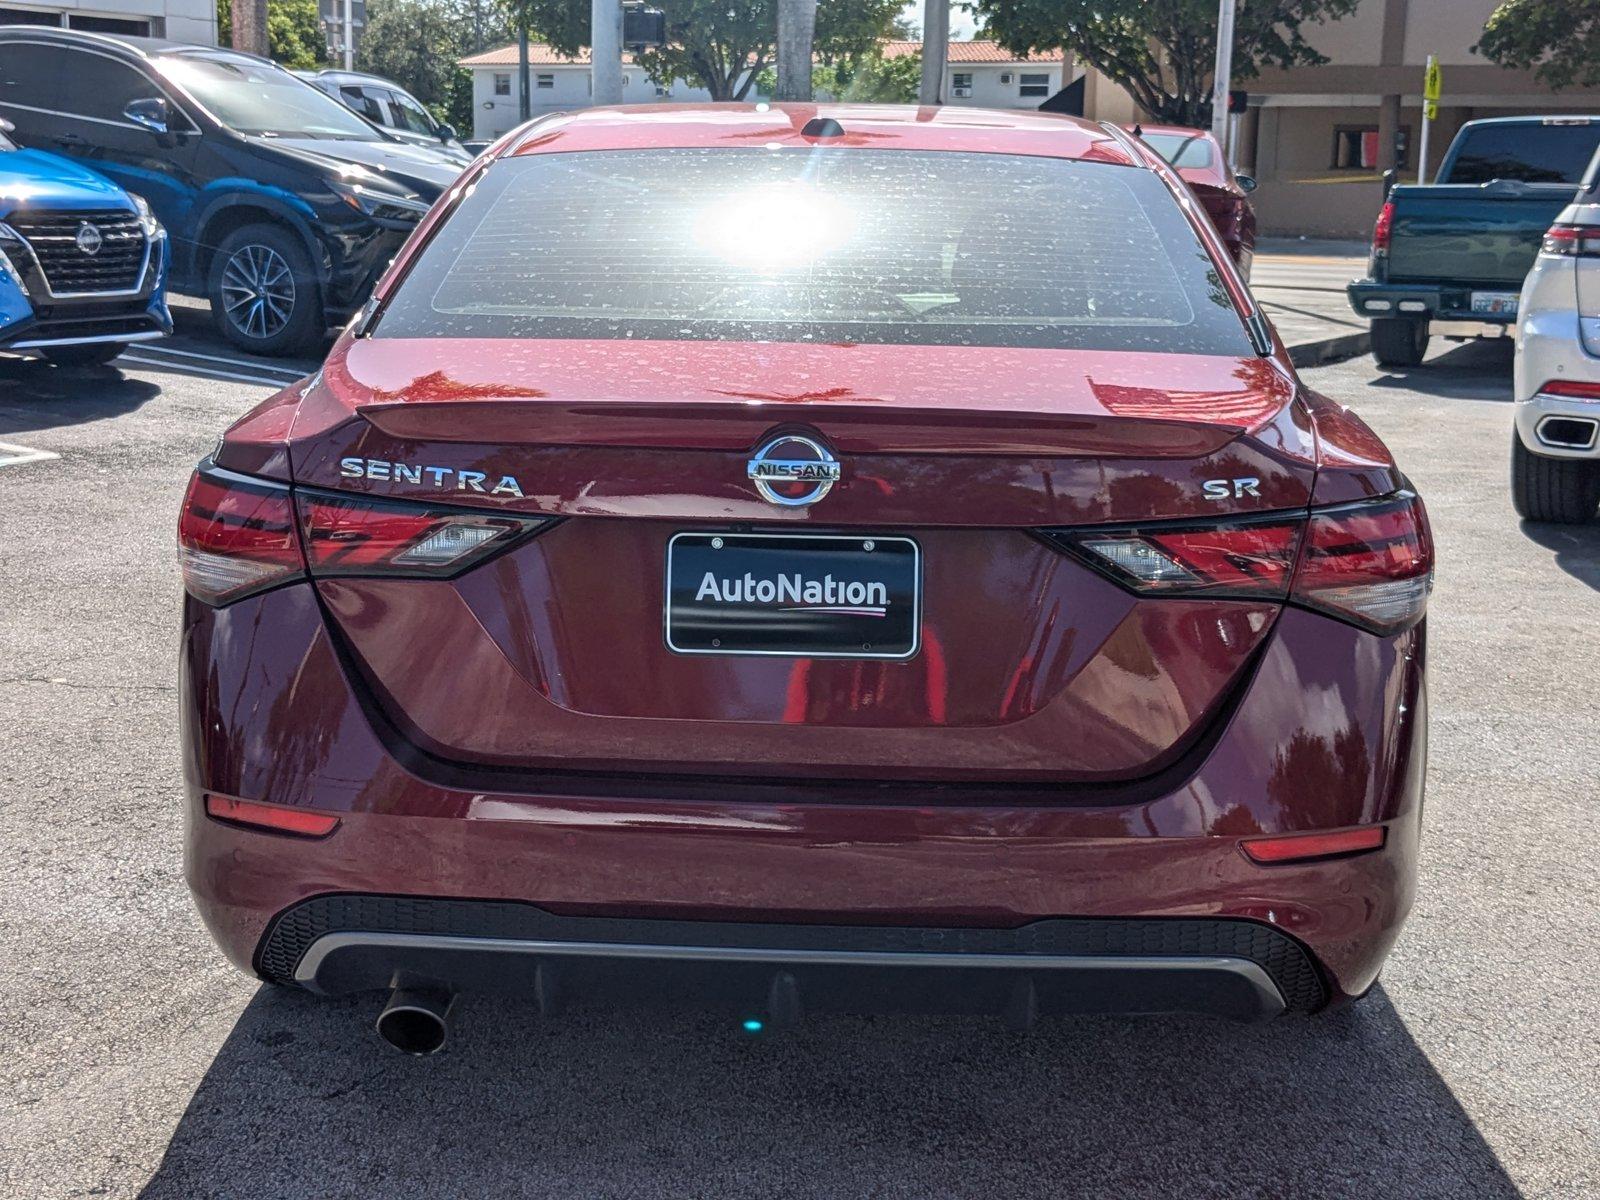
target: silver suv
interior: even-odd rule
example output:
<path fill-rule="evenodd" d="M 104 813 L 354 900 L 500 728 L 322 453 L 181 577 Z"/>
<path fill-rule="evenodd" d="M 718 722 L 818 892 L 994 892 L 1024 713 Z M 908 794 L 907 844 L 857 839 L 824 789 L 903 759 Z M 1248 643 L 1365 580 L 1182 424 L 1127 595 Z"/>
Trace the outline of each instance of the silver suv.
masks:
<path fill-rule="evenodd" d="M 319 71 L 294 71 L 295 74 L 401 140 L 441 150 L 465 164 L 473 157 L 461 146 L 454 126 L 437 121 L 422 103 L 397 84 L 382 77 L 358 72 L 330 69 Z"/>
<path fill-rule="evenodd" d="M 1600 152 L 1596 152 L 1575 198 L 1546 233 L 1537 260 L 1525 280 L 1519 303 L 1515 368 L 1515 421 L 1511 474 L 1513 501 L 1518 514 L 1528 520 L 1579 523 L 1592 519 L 1600 505 Z"/>

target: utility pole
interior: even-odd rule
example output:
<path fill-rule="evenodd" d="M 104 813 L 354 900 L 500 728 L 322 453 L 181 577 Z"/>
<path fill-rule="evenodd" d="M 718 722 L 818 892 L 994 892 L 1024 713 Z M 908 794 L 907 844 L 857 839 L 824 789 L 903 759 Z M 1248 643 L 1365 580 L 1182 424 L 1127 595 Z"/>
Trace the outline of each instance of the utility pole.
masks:
<path fill-rule="evenodd" d="M 812 67 L 817 0 L 777 0 L 777 77 L 775 98 L 780 101 L 810 102 L 813 98 Z"/>
<path fill-rule="evenodd" d="M 918 102 L 924 105 L 937 105 L 943 103 L 943 90 L 948 54 L 950 0 L 925 0 L 924 11 L 922 55 L 922 71 Z"/>
<path fill-rule="evenodd" d="M 622 44 L 622 8 L 620 0 L 591 0 L 591 74 L 593 103 L 597 105 L 617 105 L 623 103 Z"/>
<path fill-rule="evenodd" d="M 531 97 L 529 63 L 529 41 L 526 17 L 520 17 L 518 31 L 519 121 L 526 122 L 531 118 Z"/>
<path fill-rule="evenodd" d="M 1212 132 L 1221 147 L 1228 148 L 1229 106 L 1236 0 L 1220 0 L 1217 33 L 1217 44 L 1212 101 Z"/>
<path fill-rule="evenodd" d="M 1424 90 L 1424 97 L 1418 160 L 1418 184 L 1427 184 L 1430 131 L 1432 122 L 1436 118 L 1438 101 L 1441 95 L 1441 74 L 1436 55 L 1430 54 L 1427 59 Z"/>
<path fill-rule="evenodd" d="M 231 11 L 231 33 L 232 49 L 267 57 L 268 49 L 266 0 L 232 0 Z"/>
<path fill-rule="evenodd" d="M 353 8 L 354 0 L 343 0 L 343 63 L 345 71 L 352 71 L 354 66 L 353 25 Z"/>

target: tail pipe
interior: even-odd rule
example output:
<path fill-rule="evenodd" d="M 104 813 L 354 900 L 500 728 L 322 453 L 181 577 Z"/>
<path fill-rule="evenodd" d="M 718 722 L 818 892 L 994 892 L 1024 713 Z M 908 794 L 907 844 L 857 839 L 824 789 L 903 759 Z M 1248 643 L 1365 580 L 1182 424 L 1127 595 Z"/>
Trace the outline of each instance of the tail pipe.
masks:
<path fill-rule="evenodd" d="M 455 1001 L 455 993 L 439 989 L 395 987 L 375 1023 L 376 1032 L 394 1048 L 409 1055 L 426 1056 L 439 1052 L 445 1047 L 449 1034 L 449 1017 Z"/>

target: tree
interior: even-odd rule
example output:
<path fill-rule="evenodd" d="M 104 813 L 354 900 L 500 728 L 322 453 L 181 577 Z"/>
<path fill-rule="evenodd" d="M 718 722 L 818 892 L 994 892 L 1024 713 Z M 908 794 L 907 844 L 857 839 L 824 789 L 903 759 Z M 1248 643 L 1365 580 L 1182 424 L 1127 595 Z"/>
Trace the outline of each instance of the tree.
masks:
<path fill-rule="evenodd" d="M 1506 0 L 1490 15 L 1474 51 L 1505 68 L 1532 69 L 1541 81 L 1557 90 L 1570 86 L 1589 88 L 1600 86 L 1600 7 L 1592 0 Z"/>
<path fill-rule="evenodd" d="M 326 64 L 326 44 L 320 23 L 317 0 L 265 0 L 267 39 L 266 52 L 275 61 L 288 68 L 312 69 Z M 232 0 L 217 0 L 217 11 L 219 43 L 234 45 L 232 37 Z"/>
<path fill-rule="evenodd" d="M 656 83 L 665 85 L 678 78 L 707 89 L 714 100 L 741 100 L 748 96 L 758 76 L 774 63 L 777 23 L 776 0 L 656 0 L 666 15 L 667 45 L 643 53 L 638 60 Z M 818 0 L 814 40 L 815 56 L 825 63 L 854 63 L 874 52 L 879 41 L 888 36 L 902 5 L 898 0 Z M 508 0 L 526 19 L 531 30 L 561 53 L 575 54 L 589 43 L 589 0 Z"/>
<path fill-rule="evenodd" d="M 1121 86 L 1157 121 L 1207 128 L 1211 119 L 1211 85 L 1216 49 L 1217 0 L 972 0 L 970 6 L 990 35 L 1015 54 L 1065 49 Z M 1301 26 L 1340 18 L 1354 11 L 1359 0 L 1252 0 L 1239 5 L 1236 19 L 1232 77 L 1241 81 L 1255 76 L 1262 66 L 1318 65 L 1329 61 L 1305 40 Z"/>
<path fill-rule="evenodd" d="M 775 97 L 782 101 L 809 101 L 813 98 L 812 69 L 817 0 L 777 0 L 777 67 Z"/>
<path fill-rule="evenodd" d="M 878 54 L 870 54 L 853 64 L 839 63 L 819 63 L 813 68 L 812 81 L 813 91 L 818 98 L 835 101 L 870 103 L 911 103 L 916 102 L 920 79 L 921 54 L 909 54 L 887 59 Z M 770 91 L 775 87 L 775 73 L 769 68 L 757 82 L 760 88 Z"/>
<path fill-rule="evenodd" d="M 464 129 L 471 129 L 470 73 L 456 64 L 465 49 L 462 39 L 472 37 L 472 29 L 454 8 L 436 0 L 371 0 L 368 7 L 368 21 L 356 55 L 356 68 L 392 79 L 445 119 Z"/>
<path fill-rule="evenodd" d="M 921 69 L 921 54 L 907 54 L 889 59 L 873 53 L 852 67 L 842 64 L 834 65 L 820 64 L 815 68 L 813 82 L 815 91 L 839 101 L 881 103 L 912 103 L 916 101 L 919 88 Z"/>

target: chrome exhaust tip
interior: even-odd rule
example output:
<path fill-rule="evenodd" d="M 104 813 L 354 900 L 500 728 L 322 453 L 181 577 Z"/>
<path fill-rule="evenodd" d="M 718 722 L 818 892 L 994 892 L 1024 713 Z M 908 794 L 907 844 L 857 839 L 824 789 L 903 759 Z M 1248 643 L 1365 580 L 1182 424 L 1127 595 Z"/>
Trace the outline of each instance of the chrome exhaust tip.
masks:
<path fill-rule="evenodd" d="M 405 1054 L 416 1056 L 432 1055 L 443 1049 L 448 1041 L 450 1013 L 455 1000 L 455 994 L 444 990 L 396 987 L 375 1023 L 375 1030 L 388 1044 Z"/>

